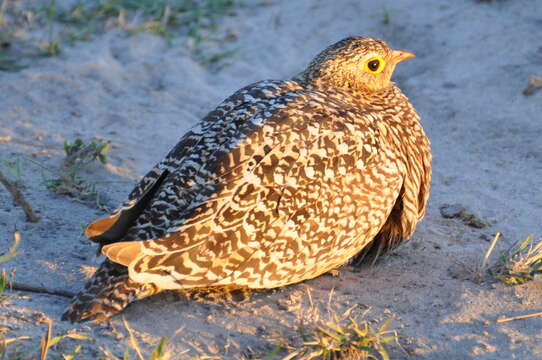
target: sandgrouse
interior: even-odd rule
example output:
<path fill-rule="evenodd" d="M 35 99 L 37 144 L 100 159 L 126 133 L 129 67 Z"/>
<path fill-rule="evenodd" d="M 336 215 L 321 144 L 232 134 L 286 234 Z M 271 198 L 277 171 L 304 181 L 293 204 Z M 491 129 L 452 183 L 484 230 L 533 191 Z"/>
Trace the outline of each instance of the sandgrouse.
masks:
<path fill-rule="evenodd" d="M 274 288 L 313 278 L 340 266 L 357 256 L 380 254 L 394 247 L 412 234 L 418 221 L 423 217 L 429 193 L 431 170 L 430 146 L 415 110 L 403 93 L 390 79 L 397 63 L 414 56 L 411 52 L 391 50 L 384 41 L 362 37 L 349 37 L 330 46 L 318 55 L 302 73 L 287 81 L 261 81 L 241 89 L 229 97 L 184 135 L 167 156 L 145 175 L 122 206 L 110 216 L 93 222 L 86 228 L 86 236 L 99 244 L 105 260 L 84 288 L 73 300 L 63 318 L 72 321 L 103 321 L 124 308 L 131 302 L 167 289 L 206 288 L 225 285 L 249 288 Z"/>

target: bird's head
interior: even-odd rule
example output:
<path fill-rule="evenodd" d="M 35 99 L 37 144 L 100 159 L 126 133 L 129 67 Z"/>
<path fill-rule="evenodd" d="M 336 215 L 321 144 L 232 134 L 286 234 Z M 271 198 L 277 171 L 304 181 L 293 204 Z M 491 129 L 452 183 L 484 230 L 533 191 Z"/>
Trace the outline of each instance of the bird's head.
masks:
<path fill-rule="evenodd" d="M 357 37 L 349 37 L 330 46 L 323 51 L 312 61 L 307 69 L 296 78 L 302 81 L 319 86 L 344 88 L 375 91 L 385 88 L 389 86 L 391 77 L 397 63 L 416 56 L 410 52 L 402 50 L 391 50 L 384 41 L 371 38 Z"/>

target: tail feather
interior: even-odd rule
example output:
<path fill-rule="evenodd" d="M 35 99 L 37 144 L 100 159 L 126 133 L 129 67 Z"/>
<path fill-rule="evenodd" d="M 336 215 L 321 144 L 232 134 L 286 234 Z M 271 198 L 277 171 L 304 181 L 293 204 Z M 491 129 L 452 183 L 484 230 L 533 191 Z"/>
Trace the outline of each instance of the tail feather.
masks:
<path fill-rule="evenodd" d="M 92 321 L 97 322 L 104 322 L 111 316 L 122 310 L 132 301 L 157 293 L 158 289 L 154 285 L 137 283 L 129 279 L 128 274 L 128 270 L 125 266 L 117 264 L 107 259 L 106 259 L 86 285 L 84 289 L 73 298 L 67 311 L 63 314 L 62 319 L 74 322 Z"/>

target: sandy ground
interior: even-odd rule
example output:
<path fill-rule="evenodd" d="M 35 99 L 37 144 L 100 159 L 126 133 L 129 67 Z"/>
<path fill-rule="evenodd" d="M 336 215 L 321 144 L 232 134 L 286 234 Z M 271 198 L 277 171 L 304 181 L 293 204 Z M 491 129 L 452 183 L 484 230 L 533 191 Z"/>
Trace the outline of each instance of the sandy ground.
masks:
<path fill-rule="evenodd" d="M 351 34 L 381 37 L 393 47 L 412 50 L 418 57 L 399 66 L 394 77 L 419 111 L 434 151 L 434 175 L 428 213 L 410 242 L 376 264 L 356 272 L 344 267 L 338 277 L 326 276 L 278 290 L 261 293 L 241 303 L 202 304 L 164 293 L 134 304 L 123 312 L 146 352 L 161 338 L 184 328 L 173 340 L 174 358 L 187 358 L 204 352 L 229 358 L 270 353 L 274 340 L 292 337 L 300 314 L 310 309 L 307 292 L 311 292 L 314 305 L 325 311 L 329 299 L 338 312 L 359 303 L 361 309 L 371 308 L 366 318 L 383 320 L 394 316 L 403 349 L 392 347 L 392 359 L 542 359 L 542 321 L 538 318 L 496 324 L 499 317 L 542 311 L 542 288 L 539 282 L 513 287 L 489 281 L 478 285 L 458 262 L 473 266 L 481 257 L 495 231 L 503 232 L 502 247 L 529 234 L 541 235 L 542 198 L 539 185 L 542 178 L 542 91 L 528 97 L 522 94 L 530 75 L 542 75 L 542 4 L 541 0 L 479 2 L 472 0 L 353 1 L 300 0 L 268 2 L 266 6 L 249 6 L 236 10 L 236 16 L 225 17 L 206 46 L 209 53 L 237 49 L 237 53 L 213 66 L 203 66 L 193 58 L 193 41 L 179 35 L 169 46 L 159 37 L 141 34 L 126 38 L 120 30 L 110 30 L 92 40 L 64 48 L 61 56 L 37 61 L 24 71 L 0 74 L 0 155 L 13 161 L 19 153 L 32 157 L 49 167 L 58 166 L 64 156 L 63 140 L 98 138 L 111 141 L 108 166 L 93 165 L 85 176 L 102 182 L 97 189 L 105 195 L 104 203 L 114 207 L 124 199 L 135 181 L 157 162 L 191 125 L 237 88 L 261 79 L 285 79 L 301 71 L 315 54 L 331 43 Z M 0 249 L 6 249 L 16 226 L 22 234 L 21 254 L 3 267 L 16 269 L 15 280 L 75 292 L 85 284 L 83 267 L 98 265 L 94 246 L 81 235 L 81 225 L 104 214 L 97 208 L 47 190 L 42 179 L 52 176 L 29 161 L 23 161 L 24 193 L 42 218 L 38 223 L 25 222 L 24 214 L 2 187 L 0 191 Z M 83 347 L 85 356 L 95 359 L 103 346 L 120 356 L 129 343 L 120 315 L 112 319 L 112 329 L 91 324 L 73 325 L 59 320 L 69 300 L 63 297 L 14 291 L 0 302 L 0 326 L 9 329 L 9 336 L 41 336 L 45 331 L 44 318 L 55 319 L 55 334 L 73 330 L 96 339 Z M 482 229 L 471 228 L 459 220 L 442 218 L 439 208 L 446 203 L 458 203 L 490 225 Z M 382 24 L 384 8 L 389 12 L 390 24 Z M 65 341 L 65 354 L 73 347 L 73 342 Z"/>

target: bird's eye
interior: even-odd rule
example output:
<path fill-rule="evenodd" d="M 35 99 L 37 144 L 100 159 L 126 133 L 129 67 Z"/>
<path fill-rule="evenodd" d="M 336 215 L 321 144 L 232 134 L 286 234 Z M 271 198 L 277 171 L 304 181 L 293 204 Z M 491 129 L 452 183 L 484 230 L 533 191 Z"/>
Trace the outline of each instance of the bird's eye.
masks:
<path fill-rule="evenodd" d="M 368 61 L 368 66 L 371 71 L 377 71 L 380 65 L 380 64 L 379 60 L 373 60 L 369 62 Z"/>
<path fill-rule="evenodd" d="M 372 74 L 377 74 L 381 72 L 384 68 L 385 66 L 385 61 L 380 56 L 369 59 L 365 64 L 365 71 Z"/>

